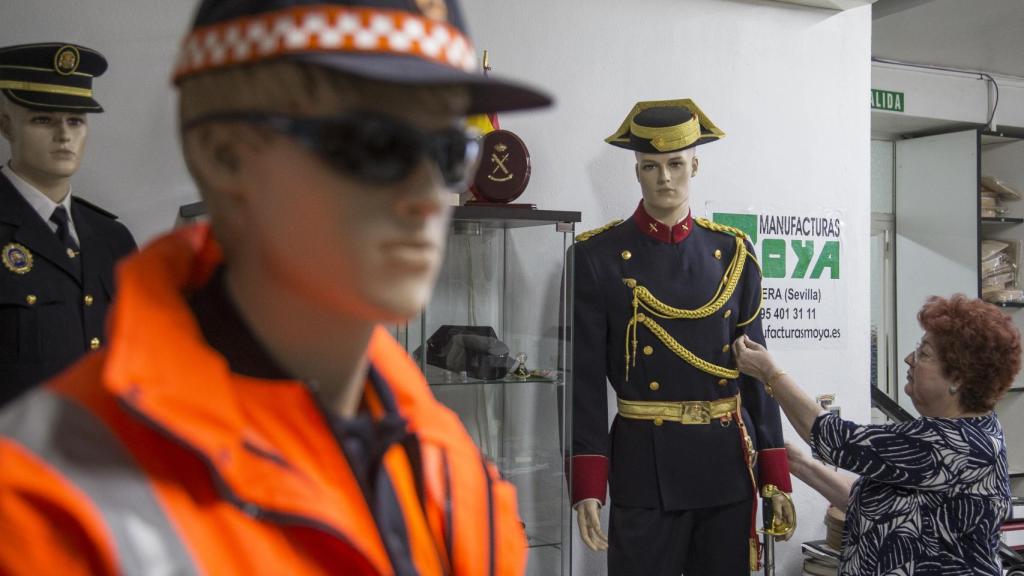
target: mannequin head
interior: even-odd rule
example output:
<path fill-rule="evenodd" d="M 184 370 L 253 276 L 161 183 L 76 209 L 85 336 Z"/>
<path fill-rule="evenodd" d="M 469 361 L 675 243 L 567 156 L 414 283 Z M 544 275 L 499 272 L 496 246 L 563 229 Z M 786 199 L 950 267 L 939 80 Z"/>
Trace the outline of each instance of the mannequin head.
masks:
<path fill-rule="evenodd" d="M 45 193 L 48 189 L 61 188 L 66 193 L 68 179 L 78 170 L 84 153 L 88 132 L 87 115 L 62 111 L 44 111 L 32 110 L 11 102 L 5 96 L 0 96 L 0 133 L 9 144 L 11 152 L 10 167 L 20 176 Z"/>
<path fill-rule="evenodd" d="M 244 267 L 248 278 L 277 284 L 280 289 L 331 314 L 340 314 L 376 322 L 399 321 L 417 313 L 428 301 L 442 259 L 448 224 L 448 189 L 435 162 L 423 157 L 403 180 L 388 184 L 370 184 L 331 164 L 292 137 L 255 123 L 211 121 L 194 125 L 183 132 L 184 156 L 207 204 L 215 234 L 224 247 L 229 267 Z M 355 111 L 377 113 L 425 132 L 461 126 L 470 99 L 462 88 L 413 87 L 365 80 L 312 65 L 279 61 L 243 68 L 231 68 L 181 81 L 180 116 L 182 123 L 219 113 L 245 111 L 273 112 L 295 118 L 324 118 Z"/>
<path fill-rule="evenodd" d="M 690 180 L 697 171 L 698 163 L 694 148 L 665 153 L 654 153 L 636 152 L 635 172 L 642 191 L 645 208 L 649 214 L 657 219 L 674 218 L 673 222 L 664 222 L 670 226 L 685 216 L 689 209 Z"/>

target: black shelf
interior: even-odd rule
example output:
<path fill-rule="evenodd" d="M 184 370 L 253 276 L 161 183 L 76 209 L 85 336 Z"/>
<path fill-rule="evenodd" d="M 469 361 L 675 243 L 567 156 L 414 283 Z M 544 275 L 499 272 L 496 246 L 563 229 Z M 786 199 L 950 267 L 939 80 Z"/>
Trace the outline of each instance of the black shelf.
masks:
<path fill-rule="evenodd" d="M 980 220 L 982 224 L 999 225 L 1015 225 L 1024 223 L 1024 218 L 1008 217 L 982 217 Z"/>
<path fill-rule="evenodd" d="M 990 302 L 993 304 L 1000 307 L 1007 308 L 1024 308 L 1024 303 L 1014 302 L 1008 302 L 1002 303 Z"/>
<path fill-rule="evenodd" d="M 581 221 L 581 213 L 577 211 L 566 211 L 544 210 L 513 206 L 493 205 L 468 205 L 455 207 L 452 216 L 453 223 L 475 223 L 488 228 L 502 228 L 506 229 L 538 226 L 561 223 L 577 223 Z"/>
<path fill-rule="evenodd" d="M 1019 478 L 1024 478 L 1024 470 L 1010 470 L 1008 474 L 1009 477 L 1014 479 Z"/>

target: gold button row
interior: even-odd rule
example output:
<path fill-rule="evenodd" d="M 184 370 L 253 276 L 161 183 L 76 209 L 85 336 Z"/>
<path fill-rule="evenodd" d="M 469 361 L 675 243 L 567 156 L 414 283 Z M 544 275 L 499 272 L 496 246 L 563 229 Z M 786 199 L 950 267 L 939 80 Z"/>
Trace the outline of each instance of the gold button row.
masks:
<path fill-rule="evenodd" d="M 38 296 L 30 294 L 26 296 L 25 301 L 30 306 L 34 306 L 38 301 Z M 85 306 L 92 306 L 94 303 L 94 297 L 91 295 L 84 295 L 83 301 Z"/>

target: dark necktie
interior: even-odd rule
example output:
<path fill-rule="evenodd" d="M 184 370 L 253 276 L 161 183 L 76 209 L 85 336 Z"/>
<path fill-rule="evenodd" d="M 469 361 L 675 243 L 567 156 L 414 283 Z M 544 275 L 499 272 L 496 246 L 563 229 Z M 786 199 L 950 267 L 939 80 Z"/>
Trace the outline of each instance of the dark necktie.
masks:
<path fill-rule="evenodd" d="M 54 211 L 49 219 L 57 226 L 56 235 L 64 247 L 75 271 L 79 272 L 80 266 L 78 257 L 80 252 L 78 244 L 70 234 L 69 219 L 68 213 L 63 205 L 59 205 Z"/>

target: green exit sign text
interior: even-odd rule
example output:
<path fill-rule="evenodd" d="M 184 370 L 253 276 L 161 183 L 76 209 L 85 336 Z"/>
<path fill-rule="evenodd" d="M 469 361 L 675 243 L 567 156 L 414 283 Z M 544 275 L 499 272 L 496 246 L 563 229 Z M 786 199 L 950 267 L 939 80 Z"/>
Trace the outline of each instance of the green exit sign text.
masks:
<path fill-rule="evenodd" d="M 904 112 L 905 98 L 904 93 L 874 89 L 871 89 L 871 108 L 876 109 L 897 112 Z"/>

